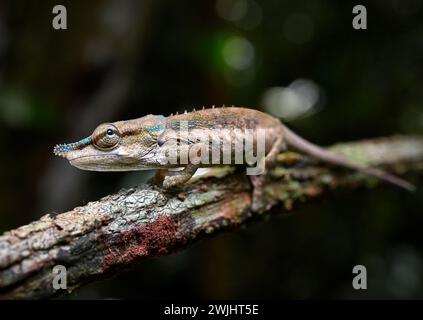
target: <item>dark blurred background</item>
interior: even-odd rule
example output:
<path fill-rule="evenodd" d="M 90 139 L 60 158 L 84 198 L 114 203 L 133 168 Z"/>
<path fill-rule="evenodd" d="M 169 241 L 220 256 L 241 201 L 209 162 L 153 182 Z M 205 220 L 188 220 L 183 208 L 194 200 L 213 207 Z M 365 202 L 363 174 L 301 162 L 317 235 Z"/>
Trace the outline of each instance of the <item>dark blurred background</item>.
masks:
<path fill-rule="evenodd" d="M 87 136 L 99 123 L 140 117 L 150 113 L 167 115 L 187 108 L 225 104 L 259 108 L 282 118 L 296 131 L 310 140 L 323 145 L 399 133 L 423 133 L 423 0 L 337 1 L 224 0 L 202 1 L 112 0 L 98 1 L 44 1 L 2 0 L 0 4 L 0 204 L 0 232 L 25 224 L 49 212 L 61 212 L 146 180 L 153 173 L 100 173 L 80 171 L 52 154 L 54 144 L 74 141 Z M 235 231 L 204 240 L 184 251 L 170 256 L 142 261 L 137 267 L 112 279 L 89 285 L 74 292 L 69 298 L 337 298 L 423 298 L 423 211 L 421 187 L 414 196 L 385 184 L 377 189 L 342 193 L 296 211 L 295 215 L 273 215 L 268 219 Z M 368 272 L 368 290 L 354 291 L 351 286 L 353 265 L 364 264 Z M 352 9 L 355 4 L 366 5 L 368 19 L 368 30 L 354 30 Z M 54 30 L 52 9 L 57 3 L 67 7 L 67 30 Z M 419 177 L 411 175 L 408 179 L 419 186 Z"/>

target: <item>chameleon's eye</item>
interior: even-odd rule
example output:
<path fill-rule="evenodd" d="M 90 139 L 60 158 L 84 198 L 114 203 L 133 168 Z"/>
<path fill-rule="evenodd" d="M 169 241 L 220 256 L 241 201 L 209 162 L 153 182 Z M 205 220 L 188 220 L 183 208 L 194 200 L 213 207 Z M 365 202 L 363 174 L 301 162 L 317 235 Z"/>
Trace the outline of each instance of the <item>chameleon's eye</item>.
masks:
<path fill-rule="evenodd" d="M 101 150 L 110 150 L 114 148 L 119 144 L 120 140 L 120 134 L 117 128 L 112 124 L 106 124 L 101 125 L 97 127 L 92 135 L 92 139 L 93 139 L 95 147 Z"/>

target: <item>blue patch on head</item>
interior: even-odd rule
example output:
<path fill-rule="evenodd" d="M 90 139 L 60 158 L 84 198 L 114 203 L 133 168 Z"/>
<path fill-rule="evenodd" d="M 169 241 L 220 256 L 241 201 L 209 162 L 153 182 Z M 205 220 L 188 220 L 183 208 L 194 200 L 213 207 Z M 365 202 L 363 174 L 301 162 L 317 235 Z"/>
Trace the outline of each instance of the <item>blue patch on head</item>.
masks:
<path fill-rule="evenodd" d="M 149 126 L 144 127 L 145 130 L 150 131 L 158 131 L 165 130 L 166 128 L 166 117 L 162 115 L 154 115 L 154 120 L 155 120 L 160 123 L 156 125 L 148 127 Z"/>
<path fill-rule="evenodd" d="M 160 124 L 162 125 L 158 125 L 150 127 L 146 127 L 146 130 L 151 131 L 157 131 L 164 130 L 166 128 L 165 124 Z"/>
<path fill-rule="evenodd" d="M 56 155 L 60 155 L 64 153 L 76 150 L 93 142 L 91 137 L 87 137 L 89 138 L 85 138 L 77 142 L 68 144 L 59 145 L 55 146 L 54 151 L 54 152 Z"/>
<path fill-rule="evenodd" d="M 79 143 L 77 144 L 83 145 L 90 144 L 92 142 L 92 138 L 90 137 L 86 137 L 88 138 L 83 139 L 76 143 Z"/>

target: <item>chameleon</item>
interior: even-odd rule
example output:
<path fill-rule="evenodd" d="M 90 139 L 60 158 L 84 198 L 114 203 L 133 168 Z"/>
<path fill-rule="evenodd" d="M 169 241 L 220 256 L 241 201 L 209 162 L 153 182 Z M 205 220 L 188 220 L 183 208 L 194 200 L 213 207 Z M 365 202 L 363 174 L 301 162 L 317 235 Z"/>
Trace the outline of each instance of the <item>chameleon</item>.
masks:
<path fill-rule="evenodd" d="M 217 164 L 211 163 L 195 163 L 189 159 L 184 165 L 179 162 L 173 163 L 164 161 L 164 156 L 183 144 L 187 146 L 187 153 L 195 147 L 200 151 L 215 151 L 216 146 L 206 141 L 198 148 L 199 138 L 204 134 L 221 141 L 219 148 L 229 140 L 243 140 L 246 132 L 252 132 L 253 148 L 257 153 L 259 146 L 263 151 L 264 170 L 261 175 L 249 175 L 253 188 L 253 196 L 252 207 L 253 211 L 264 210 L 260 202 L 263 192 L 263 185 L 270 168 L 275 164 L 277 155 L 281 152 L 291 148 L 299 152 L 326 163 L 348 168 L 380 179 L 405 189 L 412 191 L 415 187 L 405 180 L 376 168 L 363 166 L 308 141 L 293 132 L 278 118 L 254 109 L 235 107 L 228 107 L 216 108 L 212 107 L 168 116 L 158 115 L 148 115 L 136 119 L 100 124 L 89 137 L 73 143 L 56 145 L 53 150 L 55 155 L 64 157 L 74 166 L 80 169 L 95 171 L 124 171 L 158 169 L 156 177 L 165 189 L 178 189 L 190 180 L 197 170 L 202 167 L 209 167 Z M 180 131 L 184 122 L 190 131 L 187 137 L 181 138 Z M 235 156 L 233 145 L 229 150 L 232 164 Z M 260 142 L 257 134 L 260 130 L 264 135 L 264 141 Z M 177 160 L 181 159 L 181 154 L 177 153 Z M 224 136 L 218 134 L 226 129 Z"/>

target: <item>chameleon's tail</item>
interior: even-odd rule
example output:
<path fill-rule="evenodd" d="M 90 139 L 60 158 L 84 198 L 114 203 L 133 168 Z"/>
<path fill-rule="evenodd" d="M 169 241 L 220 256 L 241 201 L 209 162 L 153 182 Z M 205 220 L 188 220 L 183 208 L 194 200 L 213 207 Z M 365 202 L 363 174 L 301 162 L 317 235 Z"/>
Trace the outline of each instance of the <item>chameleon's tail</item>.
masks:
<path fill-rule="evenodd" d="M 415 186 L 405 180 L 376 168 L 366 167 L 359 165 L 340 155 L 335 154 L 305 140 L 293 132 L 284 125 L 285 138 L 288 145 L 302 152 L 325 162 L 326 162 L 345 167 L 373 176 L 413 192 L 415 190 Z"/>

